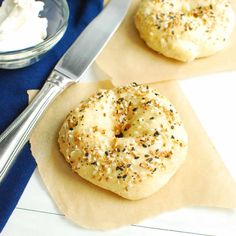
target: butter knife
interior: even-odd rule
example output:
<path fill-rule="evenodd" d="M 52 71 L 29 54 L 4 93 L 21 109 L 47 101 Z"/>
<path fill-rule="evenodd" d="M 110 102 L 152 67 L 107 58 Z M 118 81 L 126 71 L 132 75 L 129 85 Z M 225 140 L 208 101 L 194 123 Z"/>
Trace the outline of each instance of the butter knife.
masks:
<path fill-rule="evenodd" d="M 0 183 L 3 181 L 16 159 L 18 154 L 29 139 L 33 129 L 47 108 L 58 95 L 67 88 L 74 83 L 78 83 L 84 73 L 92 63 L 111 37 L 114 33 L 124 18 L 128 10 L 130 4 L 132 0 L 111 0 L 103 10 L 86 28 L 67 51 L 57 64 L 40 91 L 30 104 L 20 115 L 0 136 Z"/>

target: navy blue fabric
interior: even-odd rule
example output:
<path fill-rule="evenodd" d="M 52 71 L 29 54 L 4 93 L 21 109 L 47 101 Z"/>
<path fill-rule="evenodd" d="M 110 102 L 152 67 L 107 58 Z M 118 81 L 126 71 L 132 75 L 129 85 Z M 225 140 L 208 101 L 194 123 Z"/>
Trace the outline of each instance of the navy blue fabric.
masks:
<path fill-rule="evenodd" d="M 27 105 L 27 98 L 26 91 L 29 89 L 38 89 L 42 86 L 48 75 L 58 60 L 90 21 L 102 10 L 103 4 L 103 0 L 68 0 L 70 11 L 69 25 L 66 33 L 60 42 L 46 55 L 37 63 L 29 67 L 16 70 L 0 70 L 0 133 L 2 133 Z M 13 168 L 5 180 L 0 186 L 0 233 L 15 207 L 27 184 L 36 166 L 36 164 L 30 152 L 29 145 L 28 143 L 21 153 Z"/>

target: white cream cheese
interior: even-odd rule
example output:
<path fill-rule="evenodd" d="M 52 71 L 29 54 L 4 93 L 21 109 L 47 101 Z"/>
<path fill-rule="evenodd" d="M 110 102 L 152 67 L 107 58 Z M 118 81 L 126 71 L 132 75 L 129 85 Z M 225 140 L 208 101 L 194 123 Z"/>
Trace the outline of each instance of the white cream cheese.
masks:
<path fill-rule="evenodd" d="M 30 47 L 35 45 L 41 42 L 46 38 L 47 34 L 47 28 L 48 22 L 46 18 L 39 18 L 39 12 L 43 10 L 45 4 L 41 1 L 29 0 L 5 0 L 0 8 L 0 51 L 4 52 L 18 50 Z"/>

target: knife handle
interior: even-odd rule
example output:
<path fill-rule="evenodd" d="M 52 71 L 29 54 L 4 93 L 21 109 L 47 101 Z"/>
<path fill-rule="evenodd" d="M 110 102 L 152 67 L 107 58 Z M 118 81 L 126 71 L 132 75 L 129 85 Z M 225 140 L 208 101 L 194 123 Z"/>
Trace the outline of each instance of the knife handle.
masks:
<path fill-rule="evenodd" d="M 57 71 L 53 71 L 40 91 L 35 97 L 30 104 L 10 126 L 1 134 L 0 139 L 0 183 L 1 183 L 17 158 L 17 156 L 23 147 L 29 139 L 31 133 L 34 127 L 47 108 L 58 95 L 68 86 L 73 83 L 72 80 L 64 76 Z"/>

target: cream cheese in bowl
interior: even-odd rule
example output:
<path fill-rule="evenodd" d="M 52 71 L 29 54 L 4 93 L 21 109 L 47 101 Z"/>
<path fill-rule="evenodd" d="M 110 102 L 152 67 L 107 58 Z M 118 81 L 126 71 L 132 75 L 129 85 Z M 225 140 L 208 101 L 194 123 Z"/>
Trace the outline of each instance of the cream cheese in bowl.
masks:
<path fill-rule="evenodd" d="M 38 61 L 57 44 L 64 34 L 67 28 L 69 16 L 69 8 L 66 0 L 4 0 L 2 5 L 0 8 L 0 69 L 14 69 L 26 67 Z"/>
<path fill-rule="evenodd" d="M 44 3 L 40 1 L 30 0 L 5 0 L 0 8 L 0 52 L 13 51 L 18 50 L 34 46 L 38 44 L 44 40 L 47 36 L 47 30 L 48 22 L 46 18 L 39 17 L 39 13 L 44 9 Z"/>

